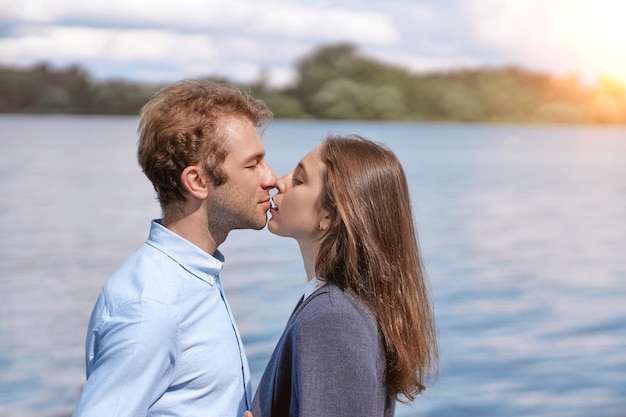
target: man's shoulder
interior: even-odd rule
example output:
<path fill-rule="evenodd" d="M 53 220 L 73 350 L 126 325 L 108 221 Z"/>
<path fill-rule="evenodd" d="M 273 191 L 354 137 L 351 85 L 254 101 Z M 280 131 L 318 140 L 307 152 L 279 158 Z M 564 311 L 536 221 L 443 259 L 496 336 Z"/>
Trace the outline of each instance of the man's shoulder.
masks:
<path fill-rule="evenodd" d="M 107 281 L 103 289 L 103 293 L 111 303 L 117 304 L 135 299 L 148 298 L 161 301 L 172 296 L 175 291 L 174 285 L 176 281 L 173 277 L 180 268 L 166 256 L 149 245 L 144 243 L 123 262 Z"/>

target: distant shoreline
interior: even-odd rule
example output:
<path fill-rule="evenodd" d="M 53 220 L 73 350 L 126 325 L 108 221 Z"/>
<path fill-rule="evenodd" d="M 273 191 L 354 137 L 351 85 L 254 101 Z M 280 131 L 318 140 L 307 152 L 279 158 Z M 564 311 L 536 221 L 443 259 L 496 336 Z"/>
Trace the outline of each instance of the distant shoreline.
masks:
<path fill-rule="evenodd" d="M 352 44 L 339 44 L 319 48 L 297 63 L 298 80 L 294 85 L 280 89 L 269 87 L 264 80 L 237 87 L 266 102 L 277 119 L 416 122 L 425 123 L 478 123 L 592 125 L 626 125 L 626 86 L 614 80 L 603 79 L 595 86 L 585 85 L 574 75 L 560 77 L 513 67 L 471 69 L 416 74 L 361 55 Z M 54 68 L 47 62 L 27 68 L 18 68 L 0 65 L 0 114 L 136 115 L 153 94 L 165 85 L 148 84 L 118 80 L 103 81 L 93 80 L 81 67 Z M 227 79 L 212 79 L 216 82 L 229 83 Z"/>
<path fill-rule="evenodd" d="M 605 123 L 592 123 L 588 122 L 570 123 L 543 121 L 545 122 L 535 122 L 527 121 L 523 122 L 515 121 L 468 121 L 446 120 L 376 120 L 350 119 L 321 119 L 301 118 L 275 117 L 274 121 L 301 122 L 305 123 L 309 122 L 332 123 L 345 124 L 352 123 L 375 124 L 395 124 L 438 125 L 460 125 L 477 126 L 481 125 L 498 126 L 522 126 L 531 127 L 535 126 L 540 127 L 572 127 L 617 128 L 621 128 L 626 127 L 626 122 L 609 124 Z M 65 117 L 78 117 L 91 118 L 96 117 L 101 118 L 105 117 L 116 118 L 140 118 L 139 114 L 95 114 L 73 113 L 40 113 L 16 112 L 12 113 L 0 112 L 0 117 L 56 117 L 60 118 Z"/>

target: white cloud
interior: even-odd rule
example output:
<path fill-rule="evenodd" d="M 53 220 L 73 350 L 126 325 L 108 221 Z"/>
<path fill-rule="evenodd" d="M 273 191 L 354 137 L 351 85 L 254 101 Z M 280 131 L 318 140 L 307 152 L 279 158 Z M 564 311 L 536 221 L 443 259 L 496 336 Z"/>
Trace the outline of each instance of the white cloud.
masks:
<path fill-rule="evenodd" d="M 134 26 L 186 31 L 210 32 L 228 30 L 241 34 L 253 34 L 257 36 L 280 37 L 314 40 L 329 40 L 344 39 L 369 44 L 388 44 L 398 40 L 398 34 L 385 14 L 331 6 L 317 7 L 304 5 L 295 1 L 275 0 L 233 0 L 229 1 L 215 0 L 198 1 L 194 0 L 161 1 L 139 0 L 111 0 L 107 1 L 91 0 L 76 1 L 72 0 L 24 0 L 7 2 L 0 20 L 26 23 L 48 23 L 56 21 L 89 22 L 104 27 Z"/>
<path fill-rule="evenodd" d="M 394 43 L 398 40 L 399 35 L 387 17 L 383 14 L 370 12 L 357 12 L 342 8 L 326 8 L 316 9 L 294 4 L 289 7 L 281 7 L 276 3 L 273 9 L 265 9 L 250 27 L 251 33 L 260 33 L 271 36 L 276 35 L 295 38 L 326 41 L 335 40 L 346 40 L 366 44 L 375 44 L 382 45 Z"/>
<path fill-rule="evenodd" d="M 293 67 L 273 67 L 268 69 L 267 68 L 267 73 L 268 83 L 270 87 L 281 88 L 291 85 L 296 81 L 297 77 L 297 73 Z"/>
<path fill-rule="evenodd" d="M 46 61 L 54 65 L 76 64 L 88 67 L 89 72 L 97 77 L 112 68 L 121 69 L 128 65 L 127 75 L 149 79 L 164 77 L 178 79 L 190 76 L 224 76 L 239 81 L 250 81 L 265 71 L 271 84 L 283 84 L 289 79 L 293 80 L 293 64 L 319 44 L 346 41 L 369 45 L 388 45 L 398 40 L 398 34 L 389 17 L 382 12 L 360 11 L 331 5 L 315 6 L 288 0 L 204 0 L 151 1 L 147 0 L 20 0 L 0 0 L 0 20 L 10 30 L 0 40 L 0 62 L 23 65 Z"/>
<path fill-rule="evenodd" d="M 58 15 L 55 11 L 56 7 L 53 6 L 52 2 L 47 2 L 39 0 L 13 1 L 11 0 L 0 0 L 0 10 L 3 10 L 0 14 L 0 22 L 18 22 L 22 23 L 41 22 L 52 22 Z M 64 1 L 61 0 L 59 5 Z"/>
<path fill-rule="evenodd" d="M 467 69 L 472 68 L 477 68 L 485 64 L 475 57 L 454 55 L 455 56 L 440 56 L 424 55 L 398 50 L 390 51 L 370 48 L 363 51 L 368 55 L 382 62 L 388 63 L 417 73 L 456 69 L 463 68 Z"/>
<path fill-rule="evenodd" d="M 155 62 L 167 59 L 176 62 L 195 60 L 209 60 L 215 56 L 215 49 L 207 36 L 180 34 L 166 31 L 144 30 L 116 30 L 81 27 L 53 27 L 38 28 L 16 38 L 0 38 L 0 53 L 5 60 L 20 63 L 26 63 L 33 57 L 44 60 L 79 61 L 94 59 L 115 62 Z"/>
<path fill-rule="evenodd" d="M 626 4 L 618 0 L 543 0 L 505 1 L 497 0 L 403 1 L 375 2 L 371 0 L 356 1 L 244 0 L 0 0 L 0 17 L 4 30 L 0 43 L 0 63 L 29 64 L 42 61 L 58 64 L 74 63 L 85 67 L 97 77 L 111 70 L 126 71 L 117 76 L 168 77 L 175 79 L 198 75 L 218 75 L 246 79 L 265 71 L 272 83 L 283 83 L 294 77 L 294 63 L 320 45 L 346 41 L 353 42 L 365 53 L 383 61 L 421 71 L 490 65 L 520 65 L 541 70 L 556 71 L 626 73 L 626 56 L 622 51 L 626 36 L 621 19 L 626 12 Z"/>
<path fill-rule="evenodd" d="M 543 7 L 537 8 L 534 0 L 529 0 L 513 2 L 503 2 L 495 0 L 480 0 L 467 3 L 467 10 L 474 34 L 479 39 L 486 44 L 501 48 L 518 48 L 525 44 L 524 40 L 529 40 L 534 43 L 536 37 L 545 37 L 545 31 L 551 29 L 545 27 L 542 23 L 544 11 L 550 9 L 550 2 L 545 2 Z"/>

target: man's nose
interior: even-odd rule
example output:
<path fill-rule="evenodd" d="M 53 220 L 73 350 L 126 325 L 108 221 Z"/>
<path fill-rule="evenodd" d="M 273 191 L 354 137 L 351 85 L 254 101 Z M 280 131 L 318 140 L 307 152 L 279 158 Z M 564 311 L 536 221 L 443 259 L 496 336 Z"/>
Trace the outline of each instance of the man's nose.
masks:
<path fill-rule="evenodd" d="M 276 186 L 277 176 L 273 170 L 270 166 L 266 164 L 266 171 L 264 175 L 263 182 L 263 188 L 269 189 L 277 187 Z"/>

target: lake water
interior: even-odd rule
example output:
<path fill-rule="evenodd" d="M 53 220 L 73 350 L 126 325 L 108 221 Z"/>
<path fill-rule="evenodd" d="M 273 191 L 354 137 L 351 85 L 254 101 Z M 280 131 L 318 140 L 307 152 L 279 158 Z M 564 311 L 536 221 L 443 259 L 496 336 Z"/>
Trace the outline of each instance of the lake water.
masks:
<path fill-rule="evenodd" d="M 280 175 L 286 172 L 327 133 L 357 133 L 387 144 L 398 154 L 408 175 L 426 268 L 430 277 L 441 344 L 441 377 L 411 406 L 399 406 L 395 416 L 568 417 L 614 417 L 626 415 L 626 128 L 359 123 L 275 121 L 263 136 L 269 161 Z M 137 117 L 0 116 L 0 417 L 63 416 L 72 412 L 84 380 L 84 337 L 91 308 L 103 284 L 120 263 L 146 239 L 150 220 L 160 215 L 152 189 L 135 162 Z M 296 242 L 262 231 L 235 231 L 221 248 L 228 259 L 222 278 L 242 334 L 255 385 L 305 282 Z"/>

